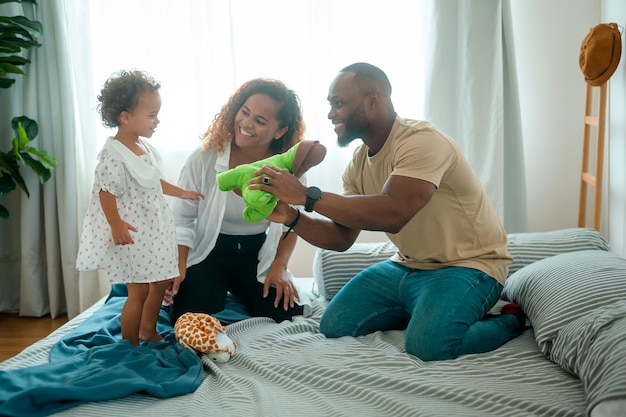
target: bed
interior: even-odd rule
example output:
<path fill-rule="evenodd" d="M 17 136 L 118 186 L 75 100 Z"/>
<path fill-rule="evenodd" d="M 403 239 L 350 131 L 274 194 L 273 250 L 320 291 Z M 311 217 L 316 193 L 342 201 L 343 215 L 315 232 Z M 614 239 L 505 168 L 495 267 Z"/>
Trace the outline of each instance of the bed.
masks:
<path fill-rule="evenodd" d="M 238 345 L 237 351 L 227 363 L 218 364 L 177 345 L 165 313 L 159 320 L 159 329 L 166 342 L 143 348 L 141 364 L 128 359 L 119 338 L 116 318 L 125 297 L 113 293 L 15 357 L 0 364 L 0 415 L 110 416 L 338 416 L 626 416 L 626 261 L 610 252 L 604 238 L 593 229 L 577 228 L 550 232 L 509 234 L 509 247 L 514 257 L 503 298 L 521 303 L 529 318 L 529 328 L 521 335 L 493 352 L 463 356 L 451 361 L 425 362 L 404 352 L 404 331 L 379 332 L 358 338 L 327 339 L 319 333 L 319 319 L 328 301 L 358 270 L 378 260 L 388 258 L 395 248 L 390 242 L 358 243 L 346 252 L 316 251 L 312 278 L 304 281 L 312 302 L 309 313 L 277 324 L 266 318 L 250 318 L 228 325 L 227 333 Z M 104 358 L 85 360 L 84 356 L 100 350 L 104 344 Z M 496 315 L 504 299 L 493 310 Z"/>

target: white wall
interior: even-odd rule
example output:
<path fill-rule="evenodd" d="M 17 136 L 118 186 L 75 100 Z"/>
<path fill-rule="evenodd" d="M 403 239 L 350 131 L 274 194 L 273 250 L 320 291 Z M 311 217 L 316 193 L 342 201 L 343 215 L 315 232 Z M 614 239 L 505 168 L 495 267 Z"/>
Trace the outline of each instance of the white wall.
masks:
<path fill-rule="evenodd" d="M 526 172 L 528 221 L 529 231 L 543 231 L 577 226 L 578 204 L 582 150 L 583 121 L 586 85 L 579 64 L 580 46 L 590 27 L 595 26 L 600 21 L 600 0 L 525 0 L 511 2 L 518 74 Z"/>
<path fill-rule="evenodd" d="M 622 26 L 626 25 L 626 4 L 621 0 L 526 0 L 511 1 L 519 82 L 525 157 L 529 231 L 543 231 L 577 226 L 582 152 L 583 121 L 586 85 L 578 62 L 581 44 L 589 29 L 599 23 L 615 22 Z M 624 217 L 626 210 L 626 174 L 624 168 L 626 157 L 626 73 L 622 62 L 609 82 L 608 125 L 606 141 L 602 223 L 601 232 L 609 241 L 613 252 L 625 257 L 626 226 Z"/>
<path fill-rule="evenodd" d="M 606 215 L 603 219 L 603 231 L 611 243 L 611 250 L 622 257 L 626 257 L 626 170 L 625 166 L 626 156 L 626 62 L 626 46 L 624 40 L 624 34 L 622 34 L 622 55 L 620 64 L 611 79 L 609 85 L 609 106 L 610 114 L 608 128 L 608 141 L 607 145 L 608 155 L 608 172 L 606 184 L 607 192 L 607 198 L 604 203 Z M 622 0 L 602 0 L 602 22 L 614 22 L 623 27 L 626 26 L 626 3 Z"/>

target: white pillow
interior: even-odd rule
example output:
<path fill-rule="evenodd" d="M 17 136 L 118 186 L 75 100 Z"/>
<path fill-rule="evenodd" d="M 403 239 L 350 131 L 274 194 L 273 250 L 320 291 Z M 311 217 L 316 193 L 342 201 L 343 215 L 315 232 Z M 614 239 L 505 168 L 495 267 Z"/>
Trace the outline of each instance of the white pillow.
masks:
<path fill-rule="evenodd" d="M 599 250 L 588 250 L 557 255 L 531 264 L 516 272 L 507 279 L 502 296 L 520 304 L 534 327 L 535 338 L 541 350 L 545 355 L 549 355 L 555 337 L 562 327 L 598 307 L 626 298 L 626 260 L 610 252 Z"/>

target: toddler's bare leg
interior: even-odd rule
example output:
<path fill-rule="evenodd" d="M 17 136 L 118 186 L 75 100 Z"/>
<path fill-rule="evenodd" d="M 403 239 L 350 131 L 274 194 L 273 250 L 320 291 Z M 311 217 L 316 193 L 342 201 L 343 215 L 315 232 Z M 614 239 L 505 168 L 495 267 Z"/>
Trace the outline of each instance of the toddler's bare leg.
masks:
<path fill-rule="evenodd" d="M 148 284 L 134 283 L 127 283 L 128 296 L 121 313 L 121 325 L 122 337 L 129 340 L 132 345 L 139 346 L 139 340 L 140 324 L 142 320 L 142 312 L 144 308 L 144 304 L 149 292 L 149 288 Z"/>
<path fill-rule="evenodd" d="M 161 335 L 157 333 L 156 326 L 165 291 L 170 286 L 170 280 L 165 280 L 163 281 L 153 282 L 149 284 L 149 293 L 145 301 L 141 318 L 141 322 L 139 330 L 139 338 L 142 340 L 161 340 L 163 339 Z"/>

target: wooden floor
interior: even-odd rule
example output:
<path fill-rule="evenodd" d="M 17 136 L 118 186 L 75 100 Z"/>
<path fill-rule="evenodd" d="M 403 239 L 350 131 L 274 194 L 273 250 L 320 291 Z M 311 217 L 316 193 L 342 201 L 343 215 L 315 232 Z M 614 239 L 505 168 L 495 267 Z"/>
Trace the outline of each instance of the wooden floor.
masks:
<path fill-rule="evenodd" d="M 28 317 L 21 317 L 17 314 L 9 313 L 0 313 L 0 362 L 1 362 L 17 354 L 26 347 L 43 338 L 61 326 L 68 321 L 67 315 L 63 315 L 53 319 L 49 316 L 45 316 L 40 318 Z"/>

